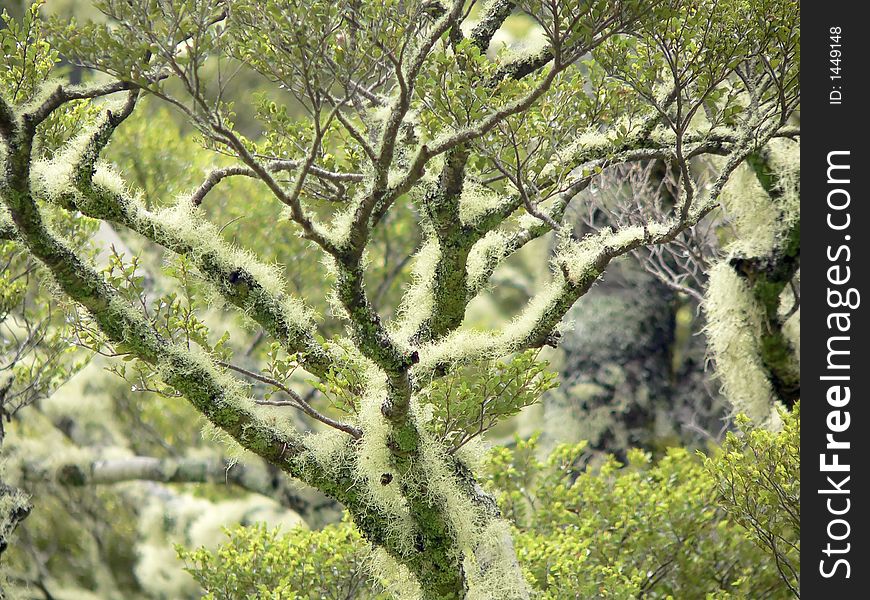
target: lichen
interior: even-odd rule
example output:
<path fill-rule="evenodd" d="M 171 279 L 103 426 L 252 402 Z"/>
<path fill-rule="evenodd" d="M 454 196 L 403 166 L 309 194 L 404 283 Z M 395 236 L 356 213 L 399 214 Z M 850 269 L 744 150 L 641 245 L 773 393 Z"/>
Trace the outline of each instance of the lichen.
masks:
<path fill-rule="evenodd" d="M 33 169 L 34 189 L 49 200 L 71 208 L 76 208 L 88 215 L 117 222 L 178 253 L 185 254 L 203 273 L 209 281 L 243 310 L 251 312 L 260 322 L 269 319 L 273 327 L 291 331 L 291 335 L 304 334 L 313 324 L 314 316 L 305 304 L 285 293 L 287 286 L 279 266 L 265 264 L 252 252 L 224 241 L 220 230 L 204 218 L 200 208 L 195 206 L 183 195 L 173 205 L 152 212 L 145 207 L 140 198 L 130 193 L 118 174 L 110 167 L 99 162 L 87 190 L 76 185 L 76 166 L 89 145 L 87 136 L 82 135 L 70 142 L 67 147 L 52 160 L 35 162 Z"/>
<path fill-rule="evenodd" d="M 415 256 L 411 274 L 412 279 L 411 284 L 407 291 L 397 312 L 397 317 L 390 325 L 390 332 L 397 344 L 408 346 L 411 338 L 418 330 L 421 325 L 431 314 L 434 307 L 434 300 L 433 287 L 435 273 L 441 258 L 441 250 L 437 240 L 429 237 L 422 245 Z"/>
<path fill-rule="evenodd" d="M 305 435 L 304 440 L 305 446 L 326 474 L 335 474 L 351 460 L 348 450 L 348 437 L 346 433 L 333 429 L 329 429 L 321 432 L 312 432 Z"/>
<path fill-rule="evenodd" d="M 469 289 L 475 291 L 480 290 L 486 283 L 487 278 L 494 268 L 507 254 L 508 235 L 501 231 L 495 230 L 489 232 L 474 245 L 469 253 L 466 263 L 467 279 Z"/>
<path fill-rule="evenodd" d="M 760 339 L 762 332 L 764 315 L 746 281 L 737 274 L 727 263 L 723 262 L 711 268 L 704 308 L 707 318 L 705 330 L 708 340 L 708 346 L 716 364 L 716 372 L 721 382 L 723 391 L 736 412 L 745 414 L 757 424 L 774 429 L 779 427 L 778 404 L 761 357 Z"/>
<path fill-rule="evenodd" d="M 455 474 L 448 469 L 449 460 L 444 451 L 443 445 L 438 443 L 421 428 L 421 450 L 422 468 L 419 472 L 426 477 L 425 485 L 432 502 L 440 506 L 447 518 L 456 540 L 458 548 L 464 553 L 473 552 L 479 541 L 479 523 L 483 516 L 457 484 Z"/>
<path fill-rule="evenodd" d="M 388 552 L 381 548 L 373 548 L 366 562 L 367 570 L 383 589 L 394 598 L 400 598 L 404 600 L 423 600 L 422 591 L 419 584 L 407 567 L 394 559 Z"/>
<path fill-rule="evenodd" d="M 227 270 L 243 270 L 252 274 L 259 285 L 273 295 L 282 295 L 287 287 L 278 266 L 263 264 L 253 252 L 223 242 L 219 230 L 205 218 L 200 209 L 181 199 L 173 205 L 151 214 L 140 206 L 137 217 L 142 221 L 159 223 L 192 248 L 191 258 L 196 262 L 197 258 L 211 253 Z M 311 317 L 307 310 L 299 303 L 300 314 L 292 315 L 296 318 L 308 321 Z"/>
<path fill-rule="evenodd" d="M 354 472 L 355 482 L 368 503 L 390 516 L 390 523 L 387 531 L 383 533 L 390 546 L 402 553 L 413 553 L 413 543 L 414 522 L 406 499 L 402 492 L 404 475 L 397 471 L 388 443 L 391 435 L 391 424 L 382 414 L 382 406 L 387 396 L 387 383 L 383 374 L 372 368 L 368 375 L 365 392 L 360 400 L 359 423 L 364 433 L 359 445 Z M 386 473 L 393 477 L 387 485 L 383 483 L 382 476 Z"/>
<path fill-rule="evenodd" d="M 734 240 L 725 248 L 728 253 L 750 256 L 764 256 L 772 253 L 775 249 L 779 233 L 782 227 L 781 212 L 772 202 L 759 183 L 751 168 L 745 165 L 741 165 L 723 189 L 720 198 L 734 229 Z"/>
<path fill-rule="evenodd" d="M 551 282 L 544 284 L 521 312 L 502 328 L 484 331 L 469 329 L 460 329 L 452 332 L 435 342 L 419 345 L 420 361 L 415 370 L 420 373 L 425 373 L 445 365 L 459 365 L 471 360 L 495 359 L 509 354 L 517 350 L 520 344 L 536 334 L 541 325 L 553 314 L 554 305 L 562 300 L 565 292 L 564 281 L 557 275 Z M 558 323 L 553 323 L 553 329 L 558 329 Z"/>
<path fill-rule="evenodd" d="M 799 390 L 799 314 L 791 315 L 786 324 L 780 322 L 797 301 L 787 284 L 796 274 L 799 263 L 800 208 L 799 171 L 799 145 L 786 140 L 775 140 L 760 154 L 751 156 L 722 193 L 734 229 L 735 239 L 726 246 L 727 256 L 710 270 L 705 305 L 708 321 L 709 348 L 726 397 L 737 411 L 747 414 L 756 424 L 776 430 L 780 422 L 777 406 L 780 396 L 788 399 Z"/>
<path fill-rule="evenodd" d="M 779 195 L 777 205 L 782 213 L 783 229 L 787 229 L 794 223 L 800 219 L 800 144 L 784 139 L 773 139 L 768 146 L 768 158 L 770 165 L 776 176 Z"/>
<path fill-rule="evenodd" d="M 479 532 L 475 552 L 467 555 L 464 567 L 467 575 L 469 591 L 466 600 L 489 600 L 494 599 L 515 600 L 529 597 L 528 583 L 524 579 L 513 548 L 513 533 L 508 522 L 501 519 L 493 519 Z"/>
<path fill-rule="evenodd" d="M 459 201 L 459 218 L 461 223 L 466 226 L 473 226 L 477 224 L 483 216 L 500 206 L 505 202 L 505 198 L 486 187 L 473 181 L 466 181 L 463 185 L 462 192 Z"/>

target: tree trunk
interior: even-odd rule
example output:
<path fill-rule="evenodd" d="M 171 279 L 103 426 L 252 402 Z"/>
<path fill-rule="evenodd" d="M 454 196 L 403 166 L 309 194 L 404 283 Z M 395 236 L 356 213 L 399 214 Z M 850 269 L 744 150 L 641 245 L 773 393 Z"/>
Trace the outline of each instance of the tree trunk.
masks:
<path fill-rule="evenodd" d="M 0 480 L 0 559 L 2 559 L 2 555 L 8 547 L 10 538 L 18 525 L 29 516 L 32 508 L 27 495 L 19 489 L 12 487 Z"/>

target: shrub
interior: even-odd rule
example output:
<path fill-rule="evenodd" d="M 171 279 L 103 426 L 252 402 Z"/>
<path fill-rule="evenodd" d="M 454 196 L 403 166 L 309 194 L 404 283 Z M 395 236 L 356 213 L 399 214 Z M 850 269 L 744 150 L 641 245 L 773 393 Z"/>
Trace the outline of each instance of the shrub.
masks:
<path fill-rule="evenodd" d="M 729 434 L 722 447 L 706 458 L 675 447 L 658 460 L 639 450 L 630 451 L 627 466 L 608 456 L 593 466 L 583 443 L 559 446 L 541 461 L 536 437 L 492 450 L 486 464 L 486 485 L 497 497 L 502 514 L 513 524 L 517 556 L 537 598 L 557 600 L 598 598 L 775 599 L 796 596 L 799 579 L 799 404 L 792 413 L 783 413 L 784 428 L 779 434 L 756 428 L 745 417 L 736 419 L 741 431 Z M 346 521 L 312 532 L 296 528 L 284 534 L 261 526 L 230 531 L 230 540 L 216 552 L 179 550 L 209 598 L 388 598 L 381 585 L 367 577 L 371 548 Z"/>

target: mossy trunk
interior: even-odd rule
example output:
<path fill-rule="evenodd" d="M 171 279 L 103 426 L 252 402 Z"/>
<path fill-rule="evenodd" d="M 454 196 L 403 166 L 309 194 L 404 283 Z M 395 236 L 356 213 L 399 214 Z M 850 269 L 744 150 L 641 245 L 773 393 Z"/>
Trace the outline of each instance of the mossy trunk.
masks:
<path fill-rule="evenodd" d="M 392 521 L 362 494 L 346 503 L 356 525 L 367 540 L 384 551 L 396 562 L 408 569 L 415 579 L 423 600 L 461 600 L 470 595 L 478 599 L 482 590 L 502 600 L 528 600 L 529 594 L 522 570 L 516 556 L 509 526 L 502 519 L 495 499 L 482 489 L 469 469 L 458 461 L 447 461 L 441 466 L 450 473 L 450 487 L 462 500 L 450 502 L 444 496 L 444 482 L 437 484 L 432 480 L 446 475 L 423 456 L 402 466 L 408 469 L 404 475 L 385 473 L 380 480 L 381 485 L 399 485 L 413 524 L 410 547 L 391 534 Z M 468 566 L 473 572 L 465 572 Z"/>
<path fill-rule="evenodd" d="M 666 445 L 698 445 L 709 432 L 717 432 L 727 411 L 722 397 L 707 384 L 705 372 L 706 343 L 699 327 L 697 305 L 692 299 L 683 297 L 644 269 L 637 257 L 629 256 L 611 264 L 600 282 L 581 298 L 564 319 L 574 323 L 574 328 L 565 332 L 561 346 L 564 356 L 561 372 L 562 385 L 548 394 L 544 401 L 544 444 L 587 440 L 591 450 L 612 453 L 622 458 L 627 449 L 637 447 L 653 450 Z M 650 185 L 667 193 L 668 166 L 657 162 L 650 171 Z M 673 205 L 678 201 L 670 196 L 663 203 Z"/>
<path fill-rule="evenodd" d="M 704 341 L 692 335 L 694 311 L 692 304 L 681 302 L 671 290 L 647 273 L 631 258 L 611 267 L 604 279 L 577 304 L 567 318 L 575 322 L 574 329 L 565 333 L 561 346 L 564 352 L 561 387 L 546 397 L 544 404 L 545 431 L 550 443 L 588 440 L 591 449 L 622 456 L 629 447 L 654 449 L 668 443 L 699 443 L 697 430 L 717 429 L 724 407 L 717 395 L 704 387 Z"/>
<path fill-rule="evenodd" d="M 800 219 L 779 231 L 777 245 L 768 256 L 736 256 L 731 258 L 730 264 L 751 286 L 756 301 L 762 309 L 765 320 L 765 326 L 761 334 L 761 358 L 769 374 L 769 378 L 777 396 L 790 407 L 800 398 L 800 366 L 793 347 L 783 331 L 784 321 L 780 315 L 781 294 L 793 280 L 800 266 Z M 760 184 L 776 207 L 783 202 L 784 189 L 766 154 L 751 155 L 748 161 Z"/>

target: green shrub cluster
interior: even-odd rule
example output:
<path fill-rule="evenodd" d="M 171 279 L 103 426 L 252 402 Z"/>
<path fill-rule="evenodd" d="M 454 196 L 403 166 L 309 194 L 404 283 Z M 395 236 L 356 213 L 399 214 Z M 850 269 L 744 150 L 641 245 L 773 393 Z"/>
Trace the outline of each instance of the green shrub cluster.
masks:
<path fill-rule="evenodd" d="M 229 541 L 213 553 L 201 548 L 191 552 L 178 547 L 179 554 L 186 563 L 188 570 L 205 591 L 207 600 L 232 600 L 242 598 L 267 598 L 271 600 L 374 599 L 389 598 L 373 591 L 365 566 L 367 545 L 350 522 L 329 525 L 318 531 L 295 528 L 283 533 L 276 529 L 270 531 L 263 525 L 239 528 L 230 532 Z"/>
<path fill-rule="evenodd" d="M 486 466 L 488 488 L 498 496 L 500 508 L 515 529 L 517 555 L 537 598 L 553 600 L 601 598 L 700 599 L 769 599 L 792 598 L 799 582 L 799 406 L 783 416 L 785 426 L 779 434 L 755 428 L 746 419 L 738 419 L 739 432 L 729 434 L 723 444 L 706 458 L 675 447 L 658 460 L 641 451 L 631 451 L 626 466 L 609 457 L 592 465 L 584 444 L 558 446 L 547 458 L 541 460 L 536 437 L 492 450 Z M 259 527 L 232 530 L 229 541 L 215 552 L 179 550 L 209 599 L 261 598 L 279 599 L 352 598 L 388 598 L 368 574 L 370 547 L 347 521 L 316 531 L 297 529 L 282 533 Z"/>

